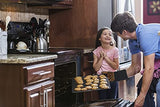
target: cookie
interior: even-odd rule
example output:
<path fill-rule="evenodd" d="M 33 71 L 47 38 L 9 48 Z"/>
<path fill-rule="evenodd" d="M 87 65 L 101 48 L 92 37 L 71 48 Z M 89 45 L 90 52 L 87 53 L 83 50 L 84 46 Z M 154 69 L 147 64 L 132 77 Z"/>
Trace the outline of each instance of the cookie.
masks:
<path fill-rule="evenodd" d="M 77 85 L 77 88 L 79 88 L 83 87 L 83 85 Z"/>
<path fill-rule="evenodd" d="M 76 88 L 73 90 L 77 91 L 81 91 L 81 88 Z"/>

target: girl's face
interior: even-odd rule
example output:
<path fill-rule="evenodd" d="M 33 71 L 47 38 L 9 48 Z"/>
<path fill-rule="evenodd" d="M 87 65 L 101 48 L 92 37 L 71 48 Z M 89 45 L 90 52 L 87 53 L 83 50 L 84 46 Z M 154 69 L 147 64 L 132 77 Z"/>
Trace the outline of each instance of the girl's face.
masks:
<path fill-rule="evenodd" d="M 109 43 L 109 45 L 112 40 L 112 38 L 111 31 L 106 29 L 102 32 L 102 33 L 100 38 L 98 39 L 102 42 L 100 43 Z"/>

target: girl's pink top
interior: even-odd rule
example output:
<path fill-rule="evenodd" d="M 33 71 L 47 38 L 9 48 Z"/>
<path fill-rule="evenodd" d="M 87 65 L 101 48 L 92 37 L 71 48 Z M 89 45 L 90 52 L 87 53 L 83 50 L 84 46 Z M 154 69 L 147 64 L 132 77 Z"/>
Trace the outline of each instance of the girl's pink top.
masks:
<path fill-rule="evenodd" d="M 155 69 L 153 76 L 155 78 L 160 78 L 160 59 L 156 59 L 154 63 L 154 71 Z M 142 76 L 144 72 L 144 71 L 143 69 L 141 72 Z"/>
<path fill-rule="evenodd" d="M 119 58 L 119 51 L 117 47 L 111 48 L 113 49 L 107 50 L 104 49 L 100 46 L 96 48 L 93 52 L 93 54 L 97 56 L 99 58 L 100 57 L 100 53 L 102 50 L 106 53 L 109 58 L 109 59 L 113 61 L 114 58 Z M 97 71 L 97 73 L 99 76 L 102 72 L 103 71 L 115 72 L 116 70 L 110 67 L 110 65 L 104 60 L 103 59 L 102 65 L 99 71 Z"/>

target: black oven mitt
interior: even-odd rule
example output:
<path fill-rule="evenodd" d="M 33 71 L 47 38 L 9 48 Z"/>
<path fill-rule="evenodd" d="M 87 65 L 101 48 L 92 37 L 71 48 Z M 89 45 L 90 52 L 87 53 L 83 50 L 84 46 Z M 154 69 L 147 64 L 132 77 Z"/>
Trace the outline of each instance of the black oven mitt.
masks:
<path fill-rule="evenodd" d="M 119 70 L 121 71 L 113 72 L 101 72 L 108 77 L 109 81 L 118 81 L 128 79 L 128 77 L 126 71 L 127 70 Z"/>

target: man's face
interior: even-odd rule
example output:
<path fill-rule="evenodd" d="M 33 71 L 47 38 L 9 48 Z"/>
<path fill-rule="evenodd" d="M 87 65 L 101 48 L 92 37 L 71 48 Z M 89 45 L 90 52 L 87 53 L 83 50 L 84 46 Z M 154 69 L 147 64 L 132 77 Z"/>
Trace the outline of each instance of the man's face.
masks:
<path fill-rule="evenodd" d="M 118 32 L 116 32 L 117 35 L 121 37 L 124 41 L 128 39 L 127 37 L 126 39 L 126 35 L 123 33 L 121 34 Z"/>

